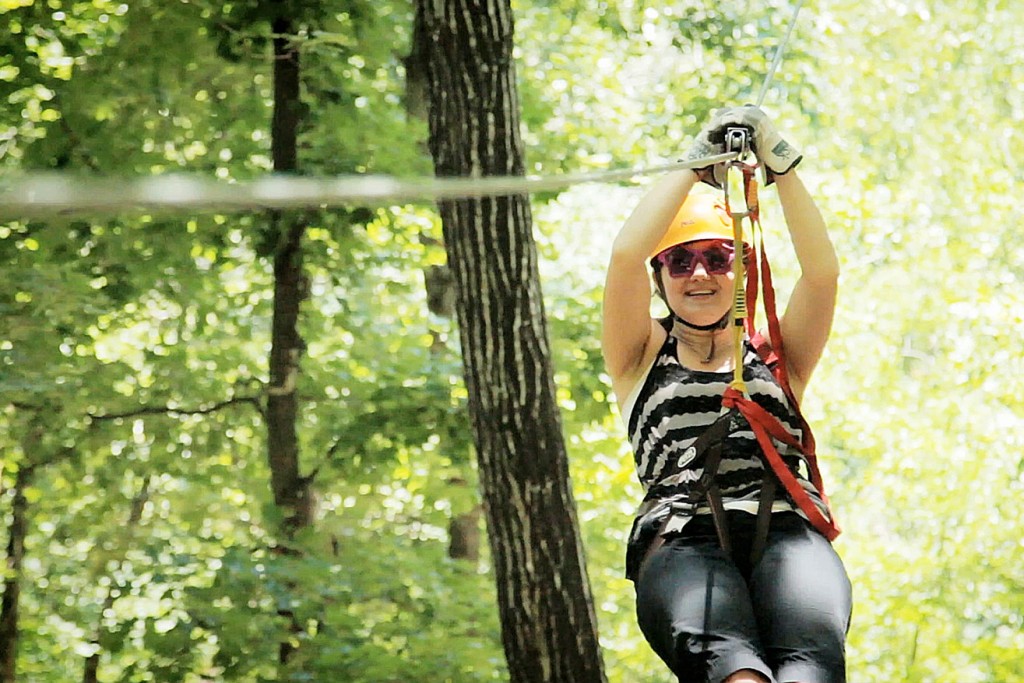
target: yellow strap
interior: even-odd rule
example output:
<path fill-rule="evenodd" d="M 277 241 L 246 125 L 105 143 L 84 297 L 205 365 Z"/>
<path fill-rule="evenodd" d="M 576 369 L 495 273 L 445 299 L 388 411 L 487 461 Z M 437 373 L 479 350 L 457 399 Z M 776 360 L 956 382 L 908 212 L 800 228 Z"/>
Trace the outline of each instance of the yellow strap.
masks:
<path fill-rule="evenodd" d="M 730 386 L 747 397 L 747 388 L 743 377 L 744 335 L 744 324 L 747 314 L 745 279 L 745 266 L 743 260 L 743 234 L 742 221 L 745 214 L 737 213 L 732 213 L 730 208 L 733 224 L 734 260 L 733 264 L 734 282 L 734 294 L 731 317 L 733 322 L 734 344 L 734 377 Z"/>
<path fill-rule="evenodd" d="M 744 206 L 744 211 L 740 212 L 733 211 L 729 199 L 730 169 L 740 168 L 742 177 L 743 162 L 735 161 L 727 164 L 725 183 L 723 183 L 725 203 L 733 222 L 733 237 L 734 259 L 733 263 L 734 285 L 734 294 L 731 313 L 734 337 L 734 362 L 733 379 L 729 386 L 749 398 L 743 375 L 744 340 L 745 320 L 748 316 L 746 297 L 743 237 L 743 218 L 749 215 L 748 207 Z M 743 192 L 744 204 L 746 203 L 746 193 Z"/>

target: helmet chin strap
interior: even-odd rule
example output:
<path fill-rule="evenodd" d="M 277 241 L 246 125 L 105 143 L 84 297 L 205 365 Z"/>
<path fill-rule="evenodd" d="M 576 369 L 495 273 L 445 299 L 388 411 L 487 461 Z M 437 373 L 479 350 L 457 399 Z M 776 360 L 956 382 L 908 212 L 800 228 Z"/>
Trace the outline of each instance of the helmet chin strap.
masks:
<path fill-rule="evenodd" d="M 673 311 L 671 317 L 673 324 L 669 334 L 677 340 L 689 346 L 693 350 L 693 340 L 687 339 L 686 328 L 701 331 L 710 331 L 723 329 L 727 327 L 730 319 L 730 312 L 728 312 L 718 321 L 709 325 L 698 325 L 685 320 Z M 710 338 L 710 343 L 707 350 L 702 359 L 702 364 L 707 364 L 711 363 L 715 356 L 716 350 L 716 338 L 714 334 Z"/>
<path fill-rule="evenodd" d="M 700 325 L 689 322 L 672 311 L 672 317 L 674 324 L 679 323 L 691 329 L 702 331 L 720 330 L 727 327 L 730 317 L 730 313 L 728 310 L 718 321 L 710 324 Z"/>

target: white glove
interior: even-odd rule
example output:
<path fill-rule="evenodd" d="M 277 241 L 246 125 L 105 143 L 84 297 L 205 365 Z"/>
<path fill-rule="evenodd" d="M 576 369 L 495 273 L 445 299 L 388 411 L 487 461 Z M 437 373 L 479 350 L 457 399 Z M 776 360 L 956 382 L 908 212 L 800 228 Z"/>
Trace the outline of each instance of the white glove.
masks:
<path fill-rule="evenodd" d="M 780 135 L 766 114 L 759 108 L 753 105 L 746 105 L 718 112 L 713 121 L 719 128 L 711 134 L 711 140 L 724 138 L 724 130 L 729 127 L 745 127 L 751 132 L 751 146 L 754 153 L 764 168 L 766 185 L 772 184 L 775 175 L 784 175 L 795 167 L 802 159 L 802 155 Z"/>
<path fill-rule="evenodd" d="M 713 115 L 710 122 L 702 129 L 695 139 L 690 149 L 684 157 L 684 161 L 691 161 L 725 153 L 724 140 L 724 129 L 719 123 L 720 115 L 731 110 L 719 110 L 719 112 Z M 722 189 L 726 176 L 726 167 L 724 162 L 716 164 L 693 169 L 699 179 L 717 189 Z"/>

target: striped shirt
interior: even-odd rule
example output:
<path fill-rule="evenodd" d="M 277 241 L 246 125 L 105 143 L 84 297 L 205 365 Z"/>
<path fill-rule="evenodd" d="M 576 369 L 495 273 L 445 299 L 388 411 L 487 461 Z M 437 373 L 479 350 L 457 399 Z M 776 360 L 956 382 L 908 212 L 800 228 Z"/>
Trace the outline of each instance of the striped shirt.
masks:
<path fill-rule="evenodd" d="M 655 359 L 624 404 L 622 412 L 633 451 L 638 477 L 646 495 L 636 514 L 627 552 L 627 576 L 632 577 L 639 564 L 643 551 L 659 530 L 666 534 L 678 531 L 696 514 L 707 513 L 706 501 L 689 502 L 694 485 L 702 477 L 704 454 L 697 458 L 692 444 L 723 413 L 722 397 L 733 377 L 733 372 L 710 372 L 690 369 L 679 363 L 676 338 L 669 334 Z M 743 416 L 734 415 L 724 442 L 716 479 L 725 508 L 756 513 L 764 474 L 765 464 L 756 437 Z M 800 441 L 802 434 L 800 419 L 770 369 L 749 342 L 744 341 L 744 378 L 750 398 L 778 419 L 786 431 Z M 778 451 L 818 507 L 827 515 L 827 509 L 817 491 L 806 476 L 808 469 L 804 456 L 793 448 L 776 440 Z M 800 510 L 781 491 L 773 505 L 773 511 Z"/>

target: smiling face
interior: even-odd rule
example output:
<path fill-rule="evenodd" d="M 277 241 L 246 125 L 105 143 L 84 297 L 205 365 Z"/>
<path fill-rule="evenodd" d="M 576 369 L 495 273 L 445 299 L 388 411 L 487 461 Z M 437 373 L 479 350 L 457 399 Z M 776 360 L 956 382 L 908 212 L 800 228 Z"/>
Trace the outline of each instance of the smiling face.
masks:
<path fill-rule="evenodd" d="M 677 316 L 694 325 L 702 326 L 714 324 L 727 314 L 732 304 L 734 289 L 734 273 L 730 270 L 722 274 L 709 273 L 705 259 L 696 258 L 691 275 L 674 277 L 669 274 L 669 268 L 663 265 L 660 270 L 660 278 L 663 285 L 667 304 Z M 685 247 L 699 251 L 715 246 L 721 242 L 713 239 L 685 243 Z"/>

